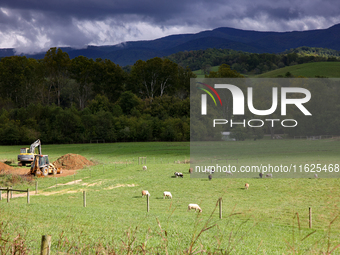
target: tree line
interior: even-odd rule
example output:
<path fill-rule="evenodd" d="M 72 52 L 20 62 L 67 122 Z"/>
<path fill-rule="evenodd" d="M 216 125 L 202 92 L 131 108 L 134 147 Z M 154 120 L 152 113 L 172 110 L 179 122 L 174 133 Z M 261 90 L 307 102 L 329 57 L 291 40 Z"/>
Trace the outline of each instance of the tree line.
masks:
<path fill-rule="evenodd" d="M 340 61 L 339 58 L 340 54 L 339 51 L 317 48 L 305 47 L 301 47 L 296 49 L 290 50 L 280 54 L 264 53 L 260 54 L 256 53 L 251 53 L 227 49 L 211 49 L 192 51 L 179 52 L 168 56 L 170 60 L 177 63 L 182 66 L 187 66 L 192 70 L 202 70 L 205 74 L 209 74 L 212 66 L 218 66 L 222 64 L 230 65 L 231 69 L 243 74 L 259 74 L 280 68 L 293 65 L 314 62 L 336 61 Z"/>
<path fill-rule="evenodd" d="M 97 59 L 95 60 L 80 56 L 70 60 L 68 54 L 57 48 L 50 48 L 43 59 L 37 60 L 20 56 L 5 57 L 0 60 L 0 144 L 29 144 L 39 137 L 44 143 L 76 143 L 87 142 L 95 138 L 103 139 L 108 142 L 123 141 L 185 141 L 189 140 L 189 97 L 190 78 L 195 76 L 190 69 L 182 67 L 167 59 L 155 58 L 145 61 L 138 61 L 132 66 L 124 69 L 109 60 Z"/>

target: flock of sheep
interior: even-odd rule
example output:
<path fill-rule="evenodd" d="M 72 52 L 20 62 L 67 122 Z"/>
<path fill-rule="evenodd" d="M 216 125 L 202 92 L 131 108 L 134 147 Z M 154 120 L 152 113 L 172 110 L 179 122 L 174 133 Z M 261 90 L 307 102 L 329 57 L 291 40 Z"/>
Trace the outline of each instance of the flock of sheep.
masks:
<path fill-rule="evenodd" d="M 188 207 L 188 211 L 192 209 L 196 209 L 194 210 L 196 211 L 202 212 L 202 210 L 198 204 L 189 204 Z M 171 192 L 167 191 L 164 191 L 163 194 L 163 199 L 167 198 L 172 199 L 172 195 Z M 148 190 L 142 190 L 142 197 L 147 196 L 151 196 Z M 176 178 L 179 177 L 183 178 L 183 173 L 179 172 L 175 172 L 174 174 Z M 147 166 L 143 166 L 143 170 L 147 170 Z M 191 167 L 189 170 L 189 173 L 191 173 L 190 169 L 192 169 Z"/>
<path fill-rule="evenodd" d="M 188 210 L 195 209 L 195 211 L 203 212 L 199 205 L 195 204 L 189 204 L 188 206 Z M 172 195 L 171 192 L 167 191 L 164 191 L 163 194 L 163 199 L 168 198 L 172 199 Z M 146 190 L 142 190 L 142 197 L 146 196 L 150 196 L 150 193 Z M 175 172 L 174 174 L 176 178 L 179 177 L 183 178 L 183 173 L 179 172 Z M 208 174 L 208 179 L 211 180 L 212 178 L 212 174 L 214 173 L 214 169 L 212 168 L 209 175 Z M 264 176 L 267 178 L 272 178 L 272 174 L 270 173 L 269 173 Z M 245 185 L 245 186 L 246 191 L 249 187 L 249 185 L 247 182 Z M 264 174 L 263 173 L 259 173 L 259 177 L 262 178 L 263 178 Z M 193 168 L 189 168 L 189 171 L 190 175 L 193 171 Z M 147 170 L 147 166 L 143 166 L 143 170 Z M 225 173 L 228 175 L 232 175 L 232 173 L 230 172 Z M 318 178 L 316 174 L 315 178 Z"/>
<path fill-rule="evenodd" d="M 189 204 L 188 206 L 188 210 L 195 209 L 195 211 L 203 212 L 202 211 L 202 210 L 199 205 L 195 204 Z M 171 192 L 167 191 L 164 191 L 163 194 L 163 199 L 167 198 L 172 199 L 172 195 Z M 142 190 L 142 197 L 146 196 L 150 196 L 150 193 L 146 190 Z"/>

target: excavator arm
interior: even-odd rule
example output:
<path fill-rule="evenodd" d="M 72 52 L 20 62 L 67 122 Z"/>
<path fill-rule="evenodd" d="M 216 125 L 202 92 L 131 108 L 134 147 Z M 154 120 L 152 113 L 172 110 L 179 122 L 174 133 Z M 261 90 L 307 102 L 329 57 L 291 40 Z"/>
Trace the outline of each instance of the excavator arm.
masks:
<path fill-rule="evenodd" d="M 34 154 L 35 148 L 38 147 L 39 153 L 40 156 L 42 154 L 41 149 L 41 143 L 39 138 L 38 140 L 37 140 L 33 143 L 31 144 L 30 148 L 30 152 Z"/>

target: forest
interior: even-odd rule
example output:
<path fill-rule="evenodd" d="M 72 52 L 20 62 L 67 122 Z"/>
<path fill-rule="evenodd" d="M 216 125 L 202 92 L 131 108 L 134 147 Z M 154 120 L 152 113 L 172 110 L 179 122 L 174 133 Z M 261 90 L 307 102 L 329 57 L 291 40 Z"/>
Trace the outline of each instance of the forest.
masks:
<path fill-rule="evenodd" d="M 243 74 L 259 74 L 287 66 L 300 64 L 314 62 L 339 61 L 340 53 L 339 51 L 329 49 L 308 47 L 299 47 L 299 48 L 288 50 L 280 54 L 266 53 L 259 54 L 233 50 L 229 49 L 214 49 L 212 48 L 203 50 L 179 52 L 168 56 L 168 59 L 182 66 L 188 67 L 192 70 L 197 70 L 202 69 L 205 74 L 210 74 L 211 67 L 223 64 L 228 64 L 231 68 L 231 69 Z"/>
<path fill-rule="evenodd" d="M 44 58 L 38 60 L 21 56 L 4 57 L 0 61 L 0 144 L 6 145 L 23 144 L 29 144 L 39 138 L 45 143 L 86 143 L 96 140 L 109 142 L 150 141 L 190 141 L 190 78 L 197 77 L 191 70 L 190 63 L 186 66 L 178 59 L 157 57 L 144 61 L 140 60 L 131 66 L 122 67 L 109 60 L 99 59 L 94 60 L 83 56 L 79 56 L 72 59 L 59 48 L 51 48 L 46 53 Z M 275 69 L 281 64 L 285 65 L 320 59 L 328 61 L 338 61 L 336 52 L 331 52 L 326 56 L 311 56 L 307 54 L 303 55 L 301 50 L 305 52 L 311 49 L 301 49 L 297 52 L 289 52 L 285 55 L 237 53 L 230 50 L 218 50 L 213 49 L 204 51 L 200 56 L 200 51 L 178 53 L 176 57 L 187 55 L 197 62 L 201 56 L 206 56 L 210 52 L 212 56 L 217 52 L 230 52 L 224 58 L 210 57 L 218 62 L 208 62 L 212 65 L 221 64 L 217 72 L 210 71 L 206 76 L 210 78 L 227 77 L 243 77 L 238 71 L 234 64 L 239 64 L 249 71 L 255 69 L 267 61 L 266 67 L 271 63 L 275 63 Z M 327 94 L 336 105 L 333 111 L 337 112 L 339 101 L 335 94 Z M 327 134 L 337 134 L 336 123 L 327 129 Z M 317 135 L 322 132 L 321 128 L 315 131 L 309 130 L 308 134 Z M 273 130 L 263 130 L 259 138 L 265 133 L 273 133 Z M 303 130 L 298 134 L 288 133 L 292 136 L 307 133 Z M 252 134 L 248 129 L 241 132 Z M 189 63 L 191 58 L 187 58 L 185 63 Z M 238 61 L 233 64 L 232 58 Z"/>
<path fill-rule="evenodd" d="M 127 70 L 115 64 L 109 60 L 98 59 L 94 60 L 81 56 L 70 59 L 68 54 L 57 48 L 50 48 L 43 59 L 37 60 L 20 56 L 5 57 L 0 60 L 0 138 L 1 144 L 29 144 L 38 137 L 45 143 L 78 143 L 89 142 L 93 139 L 100 139 L 106 142 L 127 141 L 188 141 L 190 136 L 189 123 L 190 107 L 189 94 L 190 78 L 196 76 L 187 68 L 183 68 L 167 59 L 155 58 L 145 61 L 138 61 Z"/>

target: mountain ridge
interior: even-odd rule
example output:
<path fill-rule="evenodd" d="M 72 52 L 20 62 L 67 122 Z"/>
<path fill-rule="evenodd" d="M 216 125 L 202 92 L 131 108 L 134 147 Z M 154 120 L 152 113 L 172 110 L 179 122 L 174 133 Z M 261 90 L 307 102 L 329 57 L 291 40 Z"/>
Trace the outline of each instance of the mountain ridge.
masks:
<path fill-rule="evenodd" d="M 68 53 L 71 59 L 80 55 L 90 58 L 97 59 L 95 58 L 109 59 L 115 63 L 122 66 L 134 64 L 139 59 L 146 61 L 151 58 L 167 56 L 180 51 L 203 50 L 210 48 L 230 49 L 254 53 L 279 53 L 290 49 L 297 48 L 302 46 L 326 48 L 340 50 L 340 24 L 336 24 L 326 29 L 319 29 L 300 31 L 289 31 L 283 32 L 265 31 L 245 30 L 227 27 L 221 27 L 196 33 L 180 34 L 171 35 L 151 40 L 129 41 L 114 45 L 97 46 L 89 45 L 83 49 L 76 49 L 69 47 L 59 47 L 64 51 Z M 0 57 L 5 57 L 15 55 L 15 49 L 8 48 L 6 49 L 0 49 Z M 44 58 L 45 52 L 34 54 L 21 54 L 29 57 L 39 59 Z"/>

